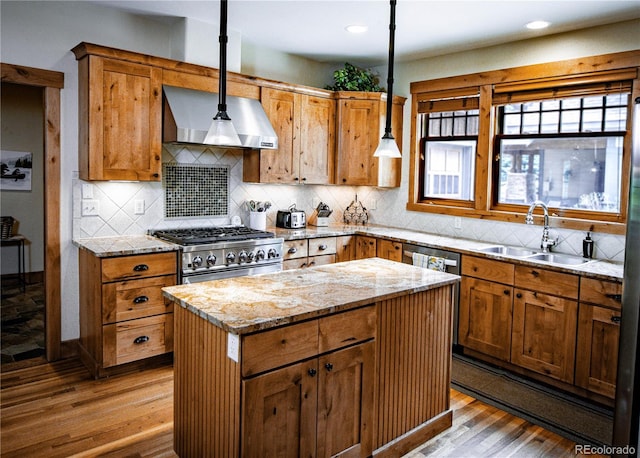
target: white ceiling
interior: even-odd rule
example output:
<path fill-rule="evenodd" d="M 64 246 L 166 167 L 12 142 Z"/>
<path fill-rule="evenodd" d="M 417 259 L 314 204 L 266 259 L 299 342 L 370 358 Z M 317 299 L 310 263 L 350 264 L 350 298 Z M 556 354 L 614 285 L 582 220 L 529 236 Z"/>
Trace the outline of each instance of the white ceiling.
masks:
<path fill-rule="evenodd" d="M 529 38 L 622 21 L 640 17 L 640 0 L 557 0 L 553 1 L 523 0 L 484 1 L 479 0 L 398 0 L 396 14 L 395 56 L 398 62 L 461 51 Z M 385 0 L 231 0 L 228 5 L 228 27 L 240 33 L 243 40 L 276 50 L 305 57 L 322 62 L 338 62 L 347 61 L 360 65 L 378 65 L 386 63 L 388 54 L 390 5 Z M 164 21 L 186 17 L 212 24 L 218 31 L 220 3 L 214 0 L 88 0 L 103 5 L 155 17 Z M 533 20 L 545 20 L 552 23 L 546 30 L 530 31 L 524 25 Z M 344 28 L 351 24 L 362 24 L 370 27 L 367 33 L 352 36 Z"/>

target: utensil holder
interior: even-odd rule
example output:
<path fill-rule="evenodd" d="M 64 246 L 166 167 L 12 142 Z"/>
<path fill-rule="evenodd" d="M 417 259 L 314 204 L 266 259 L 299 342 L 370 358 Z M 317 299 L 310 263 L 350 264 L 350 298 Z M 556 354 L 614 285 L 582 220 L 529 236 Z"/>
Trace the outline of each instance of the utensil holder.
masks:
<path fill-rule="evenodd" d="M 266 212 L 249 212 L 249 227 L 256 230 L 266 230 Z"/>

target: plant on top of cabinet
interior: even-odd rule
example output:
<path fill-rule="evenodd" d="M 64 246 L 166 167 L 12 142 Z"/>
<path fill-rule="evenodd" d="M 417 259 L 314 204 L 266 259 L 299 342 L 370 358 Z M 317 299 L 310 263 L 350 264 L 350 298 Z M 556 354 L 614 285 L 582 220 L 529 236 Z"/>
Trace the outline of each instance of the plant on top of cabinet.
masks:
<path fill-rule="evenodd" d="M 89 48 L 82 42 L 72 50 L 77 58 L 79 67 L 79 160 L 80 178 L 84 180 L 110 180 L 161 181 L 162 121 L 162 69 L 158 67 L 90 54 Z"/>
<path fill-rule="evenodd" d="M 359 68 L 347 62 L 343 68 L 333 72 L 334 85 L 327 85 L 326 89 L 334 91 L 353 91 L 376 92 L 383 92 L 383 88 L 378 85 L 379 80 L 377 76 L 372 73 L 371 70 Z"/>

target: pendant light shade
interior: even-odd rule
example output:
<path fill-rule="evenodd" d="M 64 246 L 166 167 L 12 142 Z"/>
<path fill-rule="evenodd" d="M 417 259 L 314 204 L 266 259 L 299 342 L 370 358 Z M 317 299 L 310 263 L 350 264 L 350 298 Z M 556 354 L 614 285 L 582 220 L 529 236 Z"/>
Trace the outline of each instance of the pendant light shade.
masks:
<path fill-rule="evenodd" d="M 203 143 L 224 146 L 240 146 L 241 142 L 236 130 L 227 112 L 226 97 L 226 51 L 228 39 L 227 32 L 227 0 L 221 0 L 220 15 L 219 58 L 219 97 L 218 110 L 206 135 Z"/>
<path fill-rule="evenodd" d="M 401 154 L 396 142 L 392 134 L 392 122 L 393 90 L 394 54 L 395 17 L 396 0 L 390 0 L 389 46 L 389 50 L 387 88 L 386 121 L 385 132 L 374 154 L 374 157 L 380 157 L 401 158 Z"/>

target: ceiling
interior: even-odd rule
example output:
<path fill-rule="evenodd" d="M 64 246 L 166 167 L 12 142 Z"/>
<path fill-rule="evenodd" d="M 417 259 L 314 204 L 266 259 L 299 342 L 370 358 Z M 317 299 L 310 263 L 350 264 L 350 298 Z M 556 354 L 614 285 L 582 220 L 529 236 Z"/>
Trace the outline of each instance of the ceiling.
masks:
<path fill-rule="evenodd" d="M 398 0 L 396 12 L 395 57 L 397 61 L 407 61 L 456 52 L 627 20 L 640 17 L 640 1 L 636 0 L 558 0 L 552 1 L 524 0 L 483 1 L 479 0 Z M 386 63 L 388 54 L 390 6 L 387 0 L 230 0 L 228 6 L 228 28 L 241 34 L 243 41 L 322 62 L 338 62 L 347 61 L 360 65 L 380 65 Z M 193 0 L 87 0 L 101 5 L 153 17 L 158 20 L 169 21 L 186 17 L 212 24 L 218 30 L 220 7 L 220 1 Z M 552 23 L 547 29 L 532 31 L 525 28 L 525 24 L 533 20 L 544 20 Z M 355 36 L 345 31 L 345 27 L 351 24 L 368 25 L 368 32 Z"/>

